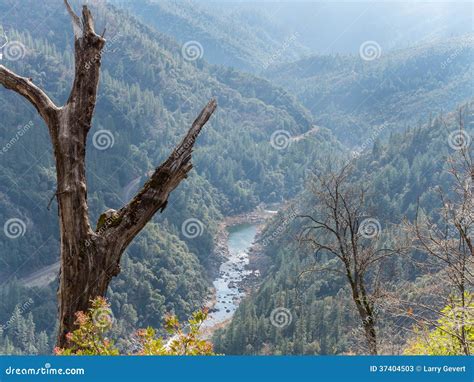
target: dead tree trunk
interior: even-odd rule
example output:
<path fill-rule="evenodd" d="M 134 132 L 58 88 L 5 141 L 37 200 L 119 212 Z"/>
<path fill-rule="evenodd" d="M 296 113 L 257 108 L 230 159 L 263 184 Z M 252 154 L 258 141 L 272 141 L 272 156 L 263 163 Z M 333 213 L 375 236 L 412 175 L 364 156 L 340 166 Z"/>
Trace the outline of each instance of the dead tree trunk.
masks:
<path fill-rule="evenodd" d="M 191 155 L 196 138 L 216 108 L 216 100 L 211 100 L 200 113 L 185 137 L 165 162 L 158 167 L 144 186 L 130 202 L 117 211 L 108 211 L 102 215 L 95 230 L 91 227 L 88 212 L 85 164 L 86 142 L 95 106 L 100 72 L 101 56 L 106 39 L 95 33 L 92 16 L 86 5 L 82 9 L 82 21 L 65 0 L 65 4 L 73 22 L 75 42 L 75 78 L 69 98 L 63 107 L 56 106 L 47 95 L 27 78 L 21 77 L 0 65 L 0 82 L 4 87 L 15 91 L 29 100 L 38 111 L 48 127 L 55 154 L 57 177 L 57 196 L 60 222 L 61 260 L 61 274 L 58 294 L 59 306 L 59 328 L 57 347 L 67 347 L 65 335 L 74 329 L 75 312 L 89 309 L 90 300 L 98 296 L 105 296 L 111 278 L 119 274 L 121 255 L 132 240 L 139 233 L 158 210 L 163 211 L 166 206 L 169 195 L 187 175 L 192 168 Z"/>

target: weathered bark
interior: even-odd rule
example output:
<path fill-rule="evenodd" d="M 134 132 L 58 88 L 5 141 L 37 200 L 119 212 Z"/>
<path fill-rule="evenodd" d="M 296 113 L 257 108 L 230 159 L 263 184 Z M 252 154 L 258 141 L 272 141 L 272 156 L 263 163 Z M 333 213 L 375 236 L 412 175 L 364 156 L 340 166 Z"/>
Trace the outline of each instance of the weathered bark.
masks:
<path fill-rule="evenodd" d="M 65 0 L 65 5 L 72 19 L 75 42 L 75 77 L 70 95 L 65 105 L 59 109 L 42 90 L 37 87 L 28 79 L 19 76 L 0 65 L 0 85 L 15 91 L 26 98 L 33 104 L 48 126 L 55 154 L 57 177 L 57 195 L 60 223 L 61 261 L 60 285 L 58 290 L 59 312 L 59 329 L 57 347 L 67 347 L 65 335 L 74 329 L 75 312 L 89 309 L 91 299 L 105 295 L 111 279 L 120 273 L 120 258 L 127 246 L 158 210 L 163 211 L 166 206 L 169 195 L 187 175 L 192 168 L 191 155 L 196 138 L 216 108 L 216 102 L 212 99 L 202 111 L 183 140 L 166 161 L 157 168 L 149 180 L 133 199 L 118 211 L 108 211 L 102 215 L 94 231 L 91 226 L 88 214 L 85 162 L 86 142 L 94 111 L 99 80 L 102 49 L 106 39 L 95 33 L 92 16 L 87 6 L 82 7 L 82 21 Z"/>
<path fill-rule="evenodd" d="M 371 355 L 378 355 L 377 344 L 376 320 L 375 317 L 373 303 L 371 303 L 365 287 L 366 281 L 363 273 L 357 272 L 357 274 L 352 274 L 350 265 L 345 265 L 345 271 L 352 293 L 352 298 L 355 304 L 361 321 L 368 350 Z M 350 264 L 350 262 L 346 262 L 345 264 Z"/>
<path fill-rule="evenodd" d="M 372 316 L 368 316 L 366 320 L 365 322 L 364 320 L 364 329 L 369 352 L 372 355 L 377 355 L 378 353 L 377 346 L 377 342 L 376 331 L 374 322 L 371 317 Z"/>
<path fill-rule="evenodd" d="M 363 292 L 359 291 L 358 288 L 362 289 L 359 281 L 359 284 L 350 286 L 353 288 L 353 301 L 355 302 L 358 312 L 359 316 L 361 320 L 367 345 L 368 350 L 371 355 L 378 355 L 377 344 L 377 338 L 375 317 L 373 308 L 368 300 L 368 296 Z"/>

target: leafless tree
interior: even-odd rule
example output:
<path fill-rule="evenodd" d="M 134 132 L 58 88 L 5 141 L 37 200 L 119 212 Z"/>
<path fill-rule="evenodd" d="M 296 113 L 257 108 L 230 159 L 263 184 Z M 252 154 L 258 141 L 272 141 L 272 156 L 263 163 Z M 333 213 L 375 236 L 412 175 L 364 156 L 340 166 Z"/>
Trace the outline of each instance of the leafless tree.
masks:
<path fill-rule="evenodd" d="M 339 171 L 335 172 L 331 170 L 322 174 L 315 175 L 310 187 L 314 198 L 315 209 L 311 215 L 299 215 L 307 222 L 299 236 L 300 243 L 309 246 L 316 257 L 315 266 L 305 270 L 302 274 L 315 271 L 327 271 L 334 272 L 344 275 L 350 287 L 352 299 L 355 304 L 364 332 L 369 354 L 378 354 L 378 342 L 376 326 L 377 312 L 376 301 L 382 297 L 380 264 L 383 260 L 397 252 L 397 250 L 381 247 L 380 242 L 381 227 L 379 221 L 370 217 L 365 213 L 366 205 L 366 190 L 362 187 L 354 184 L 351 175 L 352 165 L 346 165 Z M 335 261 L 320 262 L 317 257 L 322 254 L 329 255 Z"/>
<path fill-rule="evenodd" d="M 216 102 L 212 99 L 201 112 L 184 138 L 168 158 L 157 168 L 143 187 L 130 202 L 117 211 L 110 210 L 103 214 L 95 230 L 91 227 L 88 211 L 85 163 L 86 143 L 96 103 L 102 53 L 106 40 L 95 32 L 92 15 L 87 6 L 83 6 L 81 19 L 73 10 L 66 0 L 65 5 L 72 20 L 74 35 L 75 63 L 75 77 L 68 100 L 63 106 L 57 106 L 42 89 L 33 84 L 32 80 L 18 75 L 0 65 L 0 84 L 18 93 L 32 103 L 47 125 L 54 150 L 57 176 L 57 198 L 59 207 L 61 259 L 60 285 L 58 293 L 59 305 L 59 329 L 57 346 L 67 347 L 65 335 L 74 329 L 74 312 L 88 310 L 91 298 L 105 295 L 111 279 L 119 274 L 121 255 L 133 239 L 156 213 L 165 209 L 169 195 L 187 175 L 192 168 L 191 159 L 192 150 L 197 136 L 216 108 Z"/>
<path fill-rule="evenodd" d="M 418 311 L 411 315 L 415 322 L 433 327 L 438 327 L 437 321 L 434 317 L 441 314 L 435 305 L 449 306 L 457 311 L 454 318 L 458 321 L 447 334 L 458 339 L 465 354 L 470 354 L 472 349 L 467 337 L 467 327 L 473 325 L 472 298 L 474 283 L 474 253 L 473 249 L 474 235 L 474 206 L 473 201 L 474 179 L 474 166 L 472 161 L 471 144 L 463 124 L 462 111 L 460 111 L 458 137 L 459 141 L 454 154 L 447 159 L 448 171 L 452 180 L 452 190 L 445 192 L 438 187 L 441 205 L 435 216 L 419 208 L 414 222 L 405 222 L 405 227 L 412 239 L 413 248 L 426 255 L 421 261 L 415 260 L 416 264 L 422 269 L 433 275 L 438 287 L 436 297 L 437 305 L 428 303 L 418 304 Z"/>

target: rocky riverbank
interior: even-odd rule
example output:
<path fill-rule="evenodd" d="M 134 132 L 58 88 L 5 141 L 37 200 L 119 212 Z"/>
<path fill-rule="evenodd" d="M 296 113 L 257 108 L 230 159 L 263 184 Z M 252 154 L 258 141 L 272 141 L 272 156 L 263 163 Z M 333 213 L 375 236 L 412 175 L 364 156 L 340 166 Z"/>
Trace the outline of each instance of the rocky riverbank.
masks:
<path fill-rule="evenodd" d="M 258 257 L 258 245 L 254 242 L 264 227 L 266 220 L 274 216 L 276 212 L 262 207 L 248 213 L 228 217 L 220 222 L 215 240 L 215 252 L 213 256 L 218 264 L 218 270 L 213 283 L 214 287 L 206 305 L 210 310 L 210 315 L 207 323 L 204 327 L 207 338 L 211 337 L 215 330 L 226 325 L 230 321 L 242 298 L 250 292 L 258 283 L 260 279 L 260 270 L 250 263 L 250 252 L 253 258 Z"/>
<path fill-rule="evenodd" d="M 214 257 L 217 265 L 216 270 L 218 271 L 220 265 L 229 258 L 228 241 L 228 227 L 235 226 L 241 224 L 255 224 L 257 227 L 257 238 L 263 229 L 265 221 L 275 215 L 278 211 L 267 209 L 263 206 L 261 206 L 256 209 L 248 213 L 245 213 L 224 218 L 219 224 L 217 233 L 215 239 Z M 248 250 L 252 252 L 256 255 L 258 246 L 254 245 Z"/>

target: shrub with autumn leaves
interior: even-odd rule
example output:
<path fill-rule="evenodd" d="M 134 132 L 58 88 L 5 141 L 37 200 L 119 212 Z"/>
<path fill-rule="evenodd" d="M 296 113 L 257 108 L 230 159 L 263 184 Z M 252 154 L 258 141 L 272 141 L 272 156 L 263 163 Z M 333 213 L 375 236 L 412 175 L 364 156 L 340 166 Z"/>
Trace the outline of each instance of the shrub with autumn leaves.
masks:
<path fill-rule="evenodd" d="M 166 315 L 164 327 L 170 338 L 166 340 L 157 336 L 155 328 L 140 329 L 135 333 L 138 340 L 138 351 L 128 355 L 214 355 L 212 344 L 205 340 L 201 339 L 201 327 L 208 315 L 207 309 L 202 309 L 192 314 L 185 328 L 174 315 Z M 111 330 L 113 323 L 110 306 L 105 298 L 99 297 L 92 301 L 91 307 L 88 312 L 76 312 L 76 324 L 78 328 L 66 336 L 69 343 L 67 348 L 54 348 L 55 355 L 120 355 L 119 351 L 112 340 L 107 338 L 107 333 Z"/>

